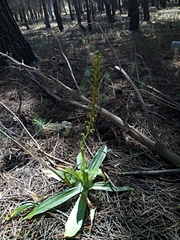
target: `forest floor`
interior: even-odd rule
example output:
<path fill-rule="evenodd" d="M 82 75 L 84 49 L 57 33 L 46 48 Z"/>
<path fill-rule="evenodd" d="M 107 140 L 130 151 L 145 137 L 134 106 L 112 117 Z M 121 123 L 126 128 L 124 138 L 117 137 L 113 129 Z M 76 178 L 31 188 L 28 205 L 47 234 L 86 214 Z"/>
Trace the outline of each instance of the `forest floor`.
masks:
<path fill-rule="evenodd" d="M 71 88 L 75 88 L 67 63 L 60 51 L 60 44 L 70 63 L 78 84 L 85 95 L 89 96 L 92 61 L 95 51 L 99 50 L 102 55 L 104 78 L 100 92 L 100 105 L 121 118 L 147 136 L 152 139 L 143 111 L 135 93 L 123 76 L 113 70 L 114 66 L 119 64 L 112 51 L 115 52 L 122 66 L 132 79 L 141 92 L 154 124 L 154 128 L 161 138 L 172 151 L 180 155 L 180 57 L 178 53 L 171 51 L 171 41 L 180 40 L 180 9 L 172 9 L 158 10 L 152 9 L 152 23 L 141 22 L 140 31 L 133 34 L 127 30 L 125 15 L 117 16 L 117 21 L 109 26 L 105 17 L 99 15 L 98 20 L 111 45 L 106 40 L 101 30 L 97 25 L 93 25 L 93 30 L 91 34 L 81 32 L 75 22 L 66 24 L 64 32 L 60 33 L 54 22 L 49 30 L 38 24 L 32 24 L 30 31 L 21 26 L 22 32 L 30 43 L 34 51 L 41 59 L 36 66 L 47 75 L 53 76 Z M 93 239 L 152 240 L 161 239 L 176 240 L 180 239 L 180 210 L 178 206 L 180 202 L 180 174 L 136 175 L 122 175 L 126 172 L 162 170 L 177 168 L 133 139 L 112 123 L 97 115 L 94 134 L 90 135 L 86 143 L 86 153 L 89 158 L 103 145 L 107 145 L 108 153 L 103 166 L 104 170 L 116 186 L 132 186 L 136 191 L 123 193 L 93 192 L 89 196 L 97 210 L 92 229 L 87 218 L 82 230 L 76 239 Z M 86 111 L 75 106 L 57 101 L 33 81 L 29 73 L 17 67 L 0 68 L 0 99 L 13 113 L 17 115 L 44 151 L 59 159 L 51 159 L 40 153 L 16 118 L 9 110 L 0 105 L 0 121 L 7 133 L 28 148 L 36 156 L 57 165 L 76 167 L 76 157 L 79 151 L 79 144 L 86 129 L 85 124 L 88 120 Z M 22 221 L 23 214 L 9 221 L 5 220 L 7 215 L 21 204 L 36 199 L 44 199 L 60 191 L 65 187 L 62 183 L 46 177 L 42 171 L 43 167 L 7 137 L 0 134 L 0 239 L 63 239 L 64 224 L 68 218 L 55 210 L 26 221 Z M 49 121 L 54 122 L 71 121 L 73 128 L 72 134 L 66 138 L 57 133 L 50 134 L 47 139 L 40 134 L 36 134 L 37 130 L 33 124 L 33 119 L 41 119 L 48 123 Z M 71 206 L 69 202 L 58 209 L 67 214 L 70 214 Z M 61 97 L 71 98 L 67 92 L 61 92 Z"/>

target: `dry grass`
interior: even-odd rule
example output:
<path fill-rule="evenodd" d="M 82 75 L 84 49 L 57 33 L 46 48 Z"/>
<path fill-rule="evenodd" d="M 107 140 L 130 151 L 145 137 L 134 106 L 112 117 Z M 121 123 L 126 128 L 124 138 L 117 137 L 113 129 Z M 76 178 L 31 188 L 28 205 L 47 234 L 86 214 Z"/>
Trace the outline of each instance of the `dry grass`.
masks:
<path fill-rule="evenodd" d="M 95 239 L 150 240 L 176 240 L 180 240 L 180 212 L 177 207 L 180 202 L 180 178 L 179 174 L 147 177 L 147 176 L 130 177 L 120 175 L 122 172 L 133 171 L 169 169 L 173 167 L 129 137 L 114 125 L 98 117 L 96 124 L 97 131 L 87 141 L 87 154 L 94 154 L 102 144 L 107 144 L 109 151 L 103 167 L 113 182 L 119 186 L 130 186 L 135 188 L 135 192 L 123 194 L 92 192 L 89 197 L 97 207 L 97 211 L 93 227 L 90 232 L 90 225 L 88 219 L 86 219 L 84 228 L 77 239 Z M 37 163 L 17 146 L 4 137 L 0 135 L 0 172 L 0 239 L 6 240 L 33 239 L 63 239 L 64 224 L 70 211 L 70 203 L 59 208 L 27 221 L 22 221 L 22 215 L 9 221 L 4 220 L 6 216 L 13 210 L 22 203 L 33 200 L 35 196 L 40 200 L 48 197 L 64 189 L 65 185 L 54 180 L 47 178 L 42 172 L 43 167 Z M 140 83 L 136 82 L 138 86 L 143 88 L 142 94 L 149 109 L 157 132 L 172 150 L 180 154 L 179 146 L 180 127 L 179 108 L 172 108 L 171 102 L 156 93 L 149 91 L 147 84 L 158 89 L 180 105 L 179 84 L 179 55 L 174 56 L 170 49 L 170 44 L 177 36 L 177 29 L 156 28 L 150 31 L 147 27 L 134 37 L 135 39 L 136 50 L 139 56 L 137 63 Z M 51 120 L 60 122 L 67 119 L 73 123 L 74 131 L 70 138 L 65 139 L 57 134 L 50 136 L 48 140 L 40 135 L 35 136 L 43 150 L 75 167 L 81 135 L 85 129 L 86 114 L 83 110 L 57 102 L 51 98 L 41 89 L 29 80 L 24 74 L 12 69 L 1 70 L 0 91 L 0 98 L 16 115 L 20 106 L 20 114 L 18 115 L 31 133 L 35 135 L 36 131 L 32 123 L 33 118 L 39 117 L 47 121 Z M 114 66 L 115 59 L 111 49 L 98 29 L 96 35 L 84 36 L 80 31 L 67 29 L 63 34 L 58 35 L 70 61 L 79 84 L 88 87 L 88 81 L 84 74 L 87 66 L 91 66 L 92 53 L 98 48 L 103 56 L 104 72 L 109 74 L 101 91 L 103 98 L 101 104 L 127 121 L 149 137 L 151 136 L 139 104 L 134 93 L 122 77 L 108 69 Z M 47 60 L 41 63 L 41 70 L 60 79 L 69 86 L 74 86 L 65 62 L 61 55 L 53 49 L 59 47 L 53 33 L 58 29 L 47 32 L 43 29 L 38 29 L 39 33 L 33 32 L 28 32 L 29 40 L 33 42 L 35 51 Z M 124 68 L 131 76 L 136 81 L 137 77 L 133 62 L 135 58 L 131 35 L 128 31 L 118 31 L 118 22 L 111 31 L 106 25 L 106 33 Z M 37 150 L 19 123 L 4 109 L 0 109 L 0 120 L 15 138 L 26 146 L 37 156 L 52 164 L 63 165 L 63 162 L 48 158 Z"/>

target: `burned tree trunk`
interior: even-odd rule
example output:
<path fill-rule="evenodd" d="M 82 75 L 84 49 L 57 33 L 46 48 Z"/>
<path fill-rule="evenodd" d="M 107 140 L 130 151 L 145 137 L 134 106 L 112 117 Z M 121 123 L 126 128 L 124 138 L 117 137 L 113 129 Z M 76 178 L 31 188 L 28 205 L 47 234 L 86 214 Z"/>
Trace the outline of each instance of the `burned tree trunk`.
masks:
<path fill-rule="evenodd" d="M 58 8 L 57 0 L 53 0 L 53 7 L 56 18 L 57 24 L 58 22 L 58 27 L 60 31 L 63 31 L 63 27 L 61 15 L 60 14 Z"/>
<path fill-rule="evenodd" d="M 160 0 L 160 4 L 161 8 L 165 8 L 166 6 L 166 0 Z"/>
<path fill-rule="evenodd" d="M 110 0 L 105 0 L 104 2 L 106 11 L 106 15 L 108 16 L 109 23 L 114 23 L 115 21 L 114 15 L 112 13 L 111 9 L 111 5 L 112 5 Z"/>
<path fill-rule="evenodd" d="M 72 11 L 71 4 L 70 0 L 67 0 L 69 11 L 72 22 L 74 19 L 73 12 Z"/>
<path fill-rule="evenodd" d="M 85 0 L 86 9 L 87 15 L 87 17 L 88 29 L 90 33 L 92 30 L 91 15 L 90 17 L 91 13 L 89 5 L 89 0 Z"/>
<path fill-rule="evenodd" d="M 7 0 L 1 0 L 0 5 L 0 13 L 1 11 L 0 18 L 0 50 L 1 52 L 10 54 L 12 57 L 21 62 L 23 61 L 27 64 L 28 64 L 32 62 L 37 59 L 36 58 L 29 44 L 25 39 L 22 34 L 16 22 L 13 17 L 12 13 L 6 1 Z"/>
<path fill-rule="evenodd" d="M 81 13 L 80 12 L 80 8 L 79 8 L 77 0 L 73 0 L 73 2 L 75 10 L 78 23 L 79 27 L 83 30 L 82 31 L 86 32 L 87 30 L 82 24 Z"/>
<path fill-rule="evenodd" d="M 135 31 L 139 29 L 139 12 L 137 0 L 129 0 L 128 3 L 129 10 L 128 13 L 129 11 L 130 23 L 129 30 L 131 30 Z"/>
<path fill-rule="evenodd" d="M 46 28 L 50 28 L 51 26 L 49 21 L 49 17 L 47 9 L 46 2 L 45 0 L 41 0 L 42 4 L 43 12 L 44 12 L 44 16 L 45 20 L 44 19 L 46 27 Z"/>
<path fill-rule="evenodd" d="M 149 7 L 149 0 L 144 0 L 142 1 L 143 5 L 144 19 L 144 21 L 149 21 L 150 20 Z"/>

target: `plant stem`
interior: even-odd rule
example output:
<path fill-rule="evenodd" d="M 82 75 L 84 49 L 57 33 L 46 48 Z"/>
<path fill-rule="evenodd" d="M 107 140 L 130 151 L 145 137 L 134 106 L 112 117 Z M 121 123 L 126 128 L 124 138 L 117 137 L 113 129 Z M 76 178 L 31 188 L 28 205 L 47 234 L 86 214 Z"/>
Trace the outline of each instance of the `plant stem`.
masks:
<path fill-rule="evenodd" d="M 99 92 L 100 86 L 100 81 L 102 77 L 102 72 L 101 74 L 102 66 L 102 59 L 101 54 L 97 51 L 94 56 L 94 59 L 92 65 L 93 66 L 92 70 L 92 74 L 91 83 L 92 83 L 91 87 L 90 91 L 91 89 L 90 95 L 91 93 L 91 102 L 90 106 L 91 110 L 89 114 L 89 120 L 87 124 L 87 129 L 86 133 L 83 137 L 82 141 L 80 143 L 80 149 L 82 157 L 82 161 L 81 170 L 83 171 L 85 179 L 86 178 L 85 174 L 86 175 L 85 171 L 86 167 L 86 162 L 84 150 L 83 146 L 91 132 L 93 132 L 94 129 L 93 128 L 96 111 L 96 106 L 98 99 Z"/>

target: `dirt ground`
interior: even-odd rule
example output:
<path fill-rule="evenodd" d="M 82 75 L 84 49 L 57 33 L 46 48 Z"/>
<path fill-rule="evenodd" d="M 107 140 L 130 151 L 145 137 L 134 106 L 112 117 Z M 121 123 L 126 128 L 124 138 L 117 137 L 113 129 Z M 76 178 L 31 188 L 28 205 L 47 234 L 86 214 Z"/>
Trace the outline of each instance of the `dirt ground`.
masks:
<path fill-rule="evenodd" d="M 52 24 L 52 28 L 48 31 L 38 24 L 32 25 L 30 30 L 21 29 L 34 51 L 42 59 L 35 66 L 48 76 L 53 76 L 71 88 L 76 89 L 66 62 L 60 51 L 60 44 L 70 63 L 78 84 L 85 95 L 89 97 L 91 66 L 94 53 L 98 49 L 102 55 L 104 79 L 100 93 L 99 104 L 121 118 L 153 140 L 147 125 L 146 119 L 136 95 L 122 75 L 113 70 L 113 66 L 120 64 L 129 75 L 139 89 L 151 115 L 155 129 L 168 148 L 180 155 L 180 74 L 180 60 L 179 53 L 171 51 L 171 41 L 180 39 L 180 24 L 172 16 L 179 16 L 179 9 L 172 13 L 170 8 L 167 15 L 167 10 L 155 11 L 153 16 L 157 20 L 150 23 L 141 23 L 140 31 L 133 34 L 126 29 L 126 18 L 122 15 L 114 24 L 108 25 L 105 18 L 101 16 L 101 26 L 110 44 L 106 40 L 104 34 L 98 26 L 94 24 L 92 34 L 82 33 L 75 24 L 66 23 L 64 33 L 59 33 L 55 23 Z M 91 192 L 89 197 L 97 208 L 95 219 L 92 228 L 88 219 L 85 220 L 84 227 L 76 239 L 98 240 L 102 239 L 141 240 L 171 239 L 180 240 L 180 210 L 178 206 L 180 202 L 180 174 L 164 174 L 152 175 L 140 174 L 141 171 L 164 170 L 177 168 L 137 142 L 112 123 L 98 115 L 95 122 L 95 132 L 88 139 L 86 146 L 86 153 L 89 158 L 105 143 L 108 147 L 108 153 L 103 166 L 104 170 L 116 186 L 130 186 L 134 188 L 134 192 L 115 193 L 101 192 Z M 0 68 L 0 100 L 7 108 L 0 105 L 0 120 L 1 128 L 18 142 L 25 146 L 36 156 L 53 165 L 76 167 L 76 157 L 79 151 L 79 144 L 82 138 L 82 133 L 86 130 L 87 111 L 76 106 L 57 101 L 33 81 L 33 75 L 26 71 L 10 64 L 7 68 Z M 64 226 L 71 209 L 71 203 L 69 202 L 59 208 L 26 221 L 22 221 L 23 214 L 7 222 L 6 216 L 19 205 L 28 201 L 33 201 L 35 196 L 39 199 L 44 199 L 64 189 L 65 185 L 52 179 L 47 178 L 42 171 L 44 167 L 38 163 L 9 138 L 1 134 L 0 141 L 0 239 L 63 239 Z M 38 132 L 33 123 L 33 119 L 41 118 L 46 122 L 55 122 L 70 121 L 73 126 L 73 133 L 66 138 L 57 133 L 52 133 L 47 138 Z M 38 150 L 36 146 L 23 127 L 17 120 L 13 113 L 19 118 L 44 151 L 54 157 L 49 157 Z M 68 93 L 63 91 L 58 93 L 60 97 L 69 99 L 73 98 Z M 56 89 L 42 80 L 42 84 L 56 93 Z M 139 171 L 138 175 L 124 173 Z M 162 16 L 166 16 L 166 22 Z"/>

